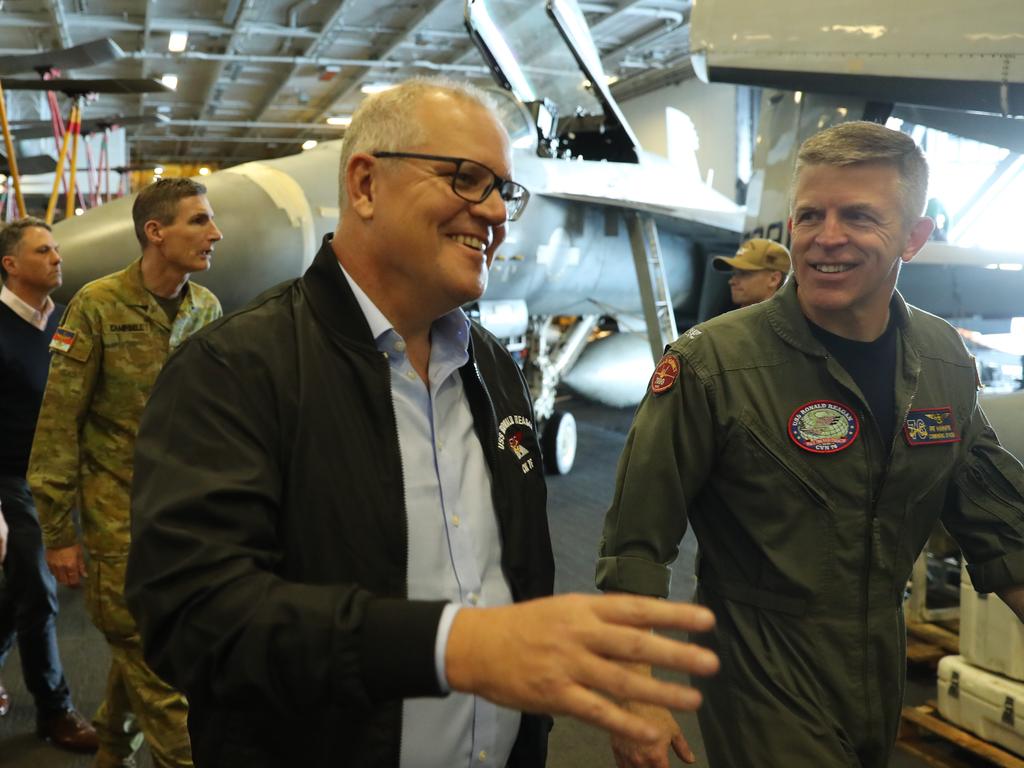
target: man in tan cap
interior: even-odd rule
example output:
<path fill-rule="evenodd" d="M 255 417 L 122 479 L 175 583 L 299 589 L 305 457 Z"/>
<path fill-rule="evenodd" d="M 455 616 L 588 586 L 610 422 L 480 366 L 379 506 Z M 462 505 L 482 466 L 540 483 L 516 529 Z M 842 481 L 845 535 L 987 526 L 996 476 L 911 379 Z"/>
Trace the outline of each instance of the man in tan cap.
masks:
<path fill-rule="evenodd" d="M 782 285 L 790 268 L 790 257 L 786 247 L 772 240 L 758 238 L 745 241 L 740 247 L 734 257 L 716 256 L 712 262 L 716 270 L 733 272 L 729 282 L 733 302 L 742 308 L 769 299 Z"/>

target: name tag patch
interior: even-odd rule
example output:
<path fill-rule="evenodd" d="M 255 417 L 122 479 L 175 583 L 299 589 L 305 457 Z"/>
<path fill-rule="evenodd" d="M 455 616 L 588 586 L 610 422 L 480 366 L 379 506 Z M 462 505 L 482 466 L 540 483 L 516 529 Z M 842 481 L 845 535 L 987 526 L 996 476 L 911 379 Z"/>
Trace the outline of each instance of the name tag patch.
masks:
<path fill-rule="evenodd" d="M 519 463 L 523 474 L 529 473 L 534 467 L 534 459 L 525 444 L 528 432 L 533 432 L 533 425 L 529 418 L 519 415 L 510 415 L 501 420 L 498 427 L 498 449 L 503 451 L 507 448 Z"/>
<path fill-rule="evenodd" d="M 650 385 L 651 392 L 656 395 L 661 394 L 671 389 L 675 383 L 678 377 L 680 369 L 679 363 L 675 356 L 667 353 L 663 356 L 656 369 L 652 377 Z"/>
<path fill-rule="evenodd" d="M 953 414 L 950 406 L 934 408 L 916 409 L 909 411 L 903 427 L 904 436 L 908 445 L 913 446 L 944 444 L 959 442 L 961 438 L 956 428 Z"/>
<path fill-rule="evenodd" d="M 69 329 L 62 327 L 58 327 L 53 336 L 50 343 L 50 349 L 66 353 L 70 351 L 75 342 L 76 337 L 76 333 Z"/>
<path fill-rule="evenodd" d="M 147 329 L 145 324 L 141 323 L 121 323 L 119 324 L 110 324 L 108 328 L 109 332 L 114 333 L 144 333 Z"/>
<path fill-rule="evenodd" d="M 823 454 L 834 453 L 845 449 L 852 445 L 859 433 L 859 421 L 855 413 L 846 405 L 834 401 L 820 400 L 810 402 L 800 406 L 794 411 L 789 420 L 788 429 L 790 437 L 796 445 L 809 452 Z"/>

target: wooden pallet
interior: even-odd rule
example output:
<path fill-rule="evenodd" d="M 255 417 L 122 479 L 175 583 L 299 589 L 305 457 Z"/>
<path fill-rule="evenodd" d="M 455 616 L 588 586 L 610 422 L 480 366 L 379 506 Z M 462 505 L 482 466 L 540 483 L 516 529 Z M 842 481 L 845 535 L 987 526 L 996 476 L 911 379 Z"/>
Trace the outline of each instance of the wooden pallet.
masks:
<path fill-rule="evenodd" d="M 935 668 L 941 658 L 947 655 L 959 655 L 959 639 L 956 629 L 951 629 L 949 624 L 945 626 L 933 623 L 923 623 L 907 622 L 907 659 L 909 664 L 926 666 Z"/>
<path fill-rule="evenodd" d="M 929 766 L 936 768 L 977 768 L 981 766 L 996 766 L 1000 768 L 1024 768 L 1023 759 L 964 730 L 941 718 L 933 701 L 924 705 L 903 708 L 899 736 L 896 744 L 898 748 L 921 759 Z"/>

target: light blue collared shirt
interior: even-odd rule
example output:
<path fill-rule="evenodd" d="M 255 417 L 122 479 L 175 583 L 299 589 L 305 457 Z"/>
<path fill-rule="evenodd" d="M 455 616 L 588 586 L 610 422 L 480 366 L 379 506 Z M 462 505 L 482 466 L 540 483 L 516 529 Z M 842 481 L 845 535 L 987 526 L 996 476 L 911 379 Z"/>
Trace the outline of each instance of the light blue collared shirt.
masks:
<path fill-rule="evenodd" d="M 343 272 L 368 323 L 378 349 L 389 358 L 391 387 L 401 452 L 408 531 L 407 595 L 410 600 L 448 600 L 438 631 L 434 654 L 440 684 L 448 690 L 443 657 L 452 620 L 461 606 L 492 606 L 512 603 L 511 591 L 501 568 L 501 541 L 491 494 L 491 476 L 477 434 L 459 370 L 468 360 L 470 321 L 459 308 L 433 322 L 428 385 L 422 381 L 405 355 L 405 342 L 370 299 L 342 267 Z M 452 693 L 445 697 L 404 700 L 400 768 L 434 768 L 438 766 L 505 766 L 518 731 L 521 714 L 468 694 Z"/>

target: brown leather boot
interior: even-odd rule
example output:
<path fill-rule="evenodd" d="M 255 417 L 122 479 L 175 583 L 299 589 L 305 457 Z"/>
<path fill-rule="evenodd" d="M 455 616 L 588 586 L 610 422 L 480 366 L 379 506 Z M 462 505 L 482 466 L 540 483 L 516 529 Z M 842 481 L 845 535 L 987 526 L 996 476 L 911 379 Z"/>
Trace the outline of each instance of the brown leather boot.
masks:
<path fill-rule="evenodd" d="M 37 719 L 37 736 L 48 741 L 57 747 L 75 752 L 90 753 L 97 751 L 99 744 L 97 734 L 92 725 L 75 709 L 69 709 L 52 716 Z"/>

